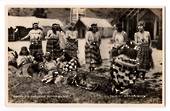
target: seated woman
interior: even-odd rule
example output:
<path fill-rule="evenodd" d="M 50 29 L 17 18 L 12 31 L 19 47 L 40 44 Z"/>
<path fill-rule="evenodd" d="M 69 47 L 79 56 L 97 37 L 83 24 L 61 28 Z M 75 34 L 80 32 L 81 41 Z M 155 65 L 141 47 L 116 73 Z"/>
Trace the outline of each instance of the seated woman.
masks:
<path fill-rule="evenodd" d="M 68 72 L 77 71 L 77 70 L 80 66 L 80 64 L 77 57 L 73 57 L 69 55 L 71 54 L 68 54 L 68 52 L 64 50 L 63 51 L 63 55 L 59 58 L 57 60 L 58 68 L 62 69 L 62 74 L 67 74 Z"/>
<path fill-rule="evenodd" d="M 17 71 L 18 76 L 22 76 L 31 77 L 28 73 L 28 71 L 27 71 L 30 66 L 33 62 L 33 58 L 34 60 L 33 56 L 31 56 L 27 48 L 28 47 L 23 46 L 25 47 L 22 47 L 20 52 L 19 55 L 18 59 L 17 60 L 17 65 L 19 69 L 18 73 Z"/>
<path fill-rule="evenodd" d="M 42 82 L 49 83 L 50 82 L 57 83 L 60 77 L 61 78 L 63 77 L 59 75 L 59 71 L 58 70 L 56 61 L 51 58 L 51 53 L 50 52 L 46 52 L 45 57 L 45 61 L 43 63 L 43 67 L 46 71 L 47 73 L 48 74 L 44 76 L 42 80 Z"/>

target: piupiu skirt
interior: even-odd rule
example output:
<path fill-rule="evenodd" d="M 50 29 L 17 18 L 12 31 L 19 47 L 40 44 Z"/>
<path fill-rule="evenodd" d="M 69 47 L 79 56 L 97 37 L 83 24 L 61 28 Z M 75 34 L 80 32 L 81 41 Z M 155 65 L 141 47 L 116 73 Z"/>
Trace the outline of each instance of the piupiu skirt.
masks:
<path fill-rule="evenodd" d="M 67 39 L 66 45 L 65 49 L 68 54 L 72 57 L 77 57 L 78 45 L 78 40 L 76 39 Z"/>
<path fill-rule="evenodd" d="M 152 50 L 149 46 L 145 44 L 142 44 L 138 47 L 140 47 L 138 51 L 137 57 L 139 60 L 139 69 L 146 70 L 146 71 L 149 70 L 149 69 L 154 67 L 153 62 L 152 54 Z"/>
<path fill-rule="evenodd" d="M 52 56 L 53 59 L 55 59 L 61 56 L 62 52 L 62 49 L 60 48 L 59 39 L 50 39 L 47 41 L 46 52 L 50 52 Z"/>
<path fill-rule="evenodd" d="M 30 54 L 34 56 L 37 52 L 42 52 L 42 41 L 34 41 L 32 42 L 31 43 L 29 49 L 30 50 Z"/>
<path fill-rule="evenodd" d="M 92 67 L 95 67 L 101 65 L 102 61 L 102 60 L 99 47 L 96 42 L 94 42 L 89 46 L 86 42 L 85 49 L 85 56 L 86 64 L 89 64 L 91 68 Z"/>

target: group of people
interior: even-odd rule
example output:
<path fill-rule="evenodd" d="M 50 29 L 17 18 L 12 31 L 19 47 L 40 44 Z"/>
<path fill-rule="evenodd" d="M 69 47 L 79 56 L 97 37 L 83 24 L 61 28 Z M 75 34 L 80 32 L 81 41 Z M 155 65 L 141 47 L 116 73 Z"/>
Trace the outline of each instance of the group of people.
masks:
<path fill-rule="evenodd" d="M 47 39 L 46 52 L 50 53 L 53 60 L 55 60 L 61 56 L 63 51 L 67 52 L 71 57 L 74 57 L 79 58 L 77 57 L 78 51 L 78 42 L 77 37 L 78 39 L 78 33 L 75 28 L 75 24 L 73 23 L 72 23 L 67 27 L 68 29 L 63 31 L 59 24 L 54 24 L 56 23 L 52 24 L 52 29 L 47 32 L 47 36 L 45 37 L 46 41 Z M 97 24 L 91 24 L 91 26 L 87 32 L 85 36 L 86 41 L 85 48 L 85 55 L 87 67 L 88 67 L 90 71 L 94 70 L 98 65 L 101 65 L 102 61 L 99 46 L 100 48 L 101 40 L 101 35 L 99 30 L 98 29 Z M 37 52 L 38 53 L 43 52 L 42 49 L 42 43 L 43 33 L 42 29 L 39 28 L 38 23 L 33 23 L 33 29 L 31 30 L 30 31 L 27 36 L 24 37 L 20 40 L 30 39 L 30 44 L 29 48 L 30 54 L 31 55 L 35 57 Z"/>
<path fill-rule="evenodd" d="M 41 28 L 39 28 L 38 23 L 33 23 L 33 29 L 29 32 L 27 36 L 24 37 L 20 40 L 30 39 L 30 45 L 28 50 L 26 46 L 22 47 L 18 57 L 16 52 L 9 48 L 8 47 L 9 56 L 17 55 L 9 60 L 9 64 L 14 66 L 19 69 L 18 75 L 30 76 L 30 74 L 35 72 L 39 73 L 43 69 L 45 69 L 45 73 L 47 73 L 42 80 L 43 81 L 48 82 L 52 80 L 59 75 L 59 73 L 63 74 L 63 73 L 71 71 L 77 71 L 78 67 L 80 67 L 80 62 L 79 64 L 77 53 L 78 55 L 78 33 L 75 27 L 75 24 L 73 23 L 70 24 L 67 30 L 62 29 L 59 24 L 53 23 L 51 30 L 48 31 L 45 38 L 47 41 L 46 49 L 46 53 L 43 55 L 42 46 L 43 32 Z M 152 55 L 152 51 L 150 47 L 151 41 L 150 33 L 144 30 L 145 25 L 145 21 L 139 21 L 137 27 L 138 31 L 134 35 L 134 41 L 130 41 L 126 32 L 123 31 L 122 24 L 117 24 L 113 33 L 111 40 L 112 48 L 109 53 L 110 53 L 110 57 L 111 65 L 115 59 L 120 53 L 120 49 L 123 46 L 133 42 L 135 45 L 134 49 L 138 51 L 136 60 L 139 62 L 139 69 L 145 70 L 149 70 L 153 65 Z M 94 71 L 96 68 L 102 64 L 102 59 L 100 51 L 101 40 L 101 35 L 99 30 L 97 24 L 93 23 L 85 35 L 85 57 L 86 65 L 90 71 Z M 61 71 L 57 69 L 62 69 Z"/>
<path fill-rule="evenodd" d="M 47 32 L 47 36 L 44 38 L 47 40 L 46 51 L 52 54 L 52 58 L 55 59 L 56 59 L 61 56 L 61 52 L 64 50 L 70 51 L 69 54 L 75 57 L 77 56 L 78 45 L 77 38 L 77 32 L 74 27 L 74 24 L 72 23 L 68 26 L 68 30 L 67 31 L 63 31 L 59 24 L 54 23 L 53 25 L 52 23 L 52 29 Z M 43 33 L 42 29 L 39 28 L 38 23 L 33 23 L 33 29 L 28 33 L 29 34 L 20 40 L 30 39 L 30 46 L 29 48 L 31 55 L 37 54 L 35 53 L 42 51 L 42 45 Z M 73 52 L 75 53 L 72 53 Z"/>
<path fill-rule="evenodd" d="M 154 67 L 152 56 L 151 41 L 151 37 L 149 32 L 144 30 L 145 26 L 145 22 L 143 21 L 139 21 L 137 26 L 137 30 L 138 30 L 134 35 L 134 40 L 132 41 L 129 40 L 126 32 L 124 31 L 123 31 L 121 23 L 116 26 L 116 30 L 113 33 L 112 39 L 111 40 L 113 44 L 112 50 L 110 52 L 110 57 L 111 61 L 114 61 L 115 57 L 119 55 L 119 49 L 123 46 L 128 44 L 128 45 L 132 44 L 134 45 L 134 49 L 137 50 L 137 56 L 136 58 L 139 63 L 139 67 L 138 68 L 145 71 L 149 70 L 149 69 Z"/>

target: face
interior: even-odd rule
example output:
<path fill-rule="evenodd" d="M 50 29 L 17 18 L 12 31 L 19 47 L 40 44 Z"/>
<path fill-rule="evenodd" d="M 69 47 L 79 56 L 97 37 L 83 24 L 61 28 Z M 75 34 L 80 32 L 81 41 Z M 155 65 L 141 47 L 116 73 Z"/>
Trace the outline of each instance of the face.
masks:
<path fill-rule="evenodd" d="M 138 29 L 141 33 L 144 29 L 143 25 L 138 25 Z"/>
<path fill-rule="evenodd" d="M 113 30 L 117 30 L 117 27 L 115 23 L 113 26 Z"/>
<path fill-rule="evenodd" d="M 71 29 L 74 29 L 74 25 L 71 25 Z"/>
<path fill-rule="evenodd" d="M 22 52 L 24 55 L 27 54 L 27 50 L 22 50 Z"/>
<path fill-rule="evenodd" d="M 38 29 L 38 24 L 33 24 L 33 28 L 36 29 Z"/>
<path fill-rule="evenodd" d="M 60 29 L 60 25 L 58 24 L 56 25 L 55 26 L 57 30 Z"/>
<path fill-rule="evenodd" d="M 52 25 L 53 30 L 54 29 L 57 29 L 57 25 Z"/>
<path fill-rule="evenodd" d="M 95 31 L 97 31 L 97 26 L 92 26 L 92 30 Z"/>
<path fill-rule="evenodd" d="M 45 57 L 46 60 L 49 61 L 51 60 L 50 54 L 47 54 Z"/>

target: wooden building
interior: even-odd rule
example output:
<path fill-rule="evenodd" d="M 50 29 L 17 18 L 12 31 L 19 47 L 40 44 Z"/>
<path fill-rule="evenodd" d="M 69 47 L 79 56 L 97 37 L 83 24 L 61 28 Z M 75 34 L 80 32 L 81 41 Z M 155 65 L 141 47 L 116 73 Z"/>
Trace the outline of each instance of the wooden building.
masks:
<path fill-rule="evenodd" d="M 100 32 L 101 32 L 102 37 L 111 37 L 113 32 L 113 29 L 111 24 L 105 19 L 92 18 L 86 17 L 81 17 L 81 19 L 80 17 L 78 21 L 77 21 L 75 26 L 78 31 L 78 37 L 80 38 L 84 38 L 85 36 L 86 31 L 90 28 L 91 24 L 96 23 L 98 27 Z"/>
<path fill-rule="evenodd" d="M 123 27 L 126 32 L 127 32 L 130 39 L 133 40 L 134 38 L 134 34 L 137 30 L 137 22 L 142 20 L 145 21 L 145 30 L 149 31 L 151 35 L 151 40 L 154 42 L 152 43 L 157 42 L 160 48 L 162 47 L 162 10 L 161 8 L 157 9 L 159 8 L 141 8 L 143 9 L 135 8 L 131 8 L 129 9 L 123 13 L 119 19 L 119 22 L 122 22 Z"/>

